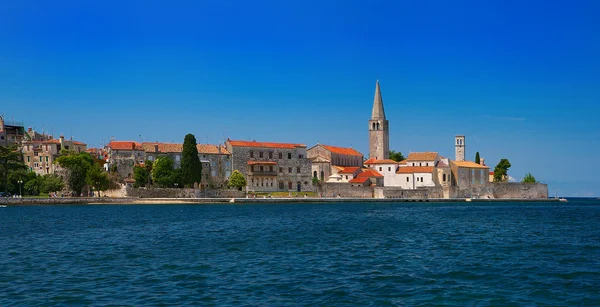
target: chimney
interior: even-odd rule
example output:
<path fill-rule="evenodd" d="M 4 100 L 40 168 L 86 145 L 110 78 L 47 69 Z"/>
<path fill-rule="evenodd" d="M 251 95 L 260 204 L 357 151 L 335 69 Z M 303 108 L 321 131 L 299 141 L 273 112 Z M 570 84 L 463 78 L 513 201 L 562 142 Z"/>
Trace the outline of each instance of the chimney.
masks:
<path fill-rule="evenodd" d="M 131 149 L 134 150 L 135 150 L 135 142 L 132 142 L 131 145 Z"/>
<path fill-rule="evenodd" d="M 64 135 L 61 134 L 59 138 L 59 142 L 61 146 L 61 148 L 65 149 L 64 148 Z"/>
<path fill-rule="evenodd" d="M 485 166 L 485 162 L 484 158 L 481 158 L 480 160 L 480 164 L 484 166 Z"/>
<path fill-rule="evenodd" d="M 155 153 L 158 153 L 159 151 L 159 145 L 157 144 L 154 145 Z"/>

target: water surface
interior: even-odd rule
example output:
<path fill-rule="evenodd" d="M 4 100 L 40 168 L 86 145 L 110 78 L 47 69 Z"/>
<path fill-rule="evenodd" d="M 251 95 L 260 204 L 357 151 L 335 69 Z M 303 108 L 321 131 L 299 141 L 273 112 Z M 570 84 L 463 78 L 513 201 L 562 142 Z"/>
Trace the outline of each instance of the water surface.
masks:
<path fill-rule="evenodd" d="M 33 206 L 0 208 L 0 306 L 109 305 L 319 305 L 379 306 L 432 305 L 553 305 L 600 306 L 600 203 L 592 200 L 580 200 L 567 203 L 496 203 L 490 204 L 432 203 L 404 204 L 380 203 L 249 205 L 108 205 L 86 206 Z"/>

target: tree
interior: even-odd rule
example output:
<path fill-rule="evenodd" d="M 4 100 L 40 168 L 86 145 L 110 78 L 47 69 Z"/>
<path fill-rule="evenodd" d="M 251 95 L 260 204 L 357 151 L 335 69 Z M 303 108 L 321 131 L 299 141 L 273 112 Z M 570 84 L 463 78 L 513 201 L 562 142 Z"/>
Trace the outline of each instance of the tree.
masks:
<path fill-rule="evenodd" d="M 503 182 L 508 176 L 507 171 L 508 173 L 508 170 L 511 166 L 510 162 L 506 159 L 502 158 L 500 161 L 496 166 L 494 170 L 494 182 Z"/>
<path fill-rule="evenodd" d="M 137 187 L 145 187 L 149 180 L 150 174 L 146 168 L 144 165 L 144 167 L 136 165 L 133 170 L 133 176 L 135 180 L 135 182 L 134 186 Z"/>
<path fill-rule="evenodd" d="M 170 157 L 166 156 L 158 158 L 153 164 L 152 171 L 152 180 L 157 184 L 164 188 L 173 188 L 177 182 L 177 184 L 183 186 L 181 183 L 181 170 L 176 170 L 173 168 L 174 162 Z"/>
<path fill-rule="evenodd" d="M 107 190 L 109 186 L 109 179 L 108 175 L 102 168 L 100 164 L 94 163 L 88 170 L 86 176 L 86 182 L 89 186 L 93 187 L 94 190 L 98 192 Z M 99 192 L 98 196 L 101 196 Z"/>
<path fill-rule="evenodd" d="M 525 183 L 535 183 L 537 182 L 535 178 L 531 173 L 527 173 L 523 179 L 522 182 Z"/>
<path fill-rule="evenodd" d="M 402 154 L 401 152 L 397 152 L 393 150 L 390 150 L 389 154 L 389 158 L 394 161 L 399 162 L 403 160 L 405 160 L 405 158 Z"/>
<path fill-rule="evenodd" d="M 83 152 L 79 153 L 67 152 L 61 154 L 56 161 L 59 165 L 67 170 L 67 186 L 79 196 L 86 184 L 86 179 L 88 171 L 94 164 L 94 159 L 89 153 Z"/>
<path fill-rule="evenodd" d="M 54 192 L 62 190 L 64 186 L 64 182 L 63 182 L 62 178 L 54 174 L 46 174 L 42 176 L 41 177 L 41 183 L 40 192 L 45 193 Z"/>
<path fill-rule="evenodd" d="M 313 177 L 312 178 L 312 183 L 315 188 L 315 190 L 318 190 L 319 186 L 320 188 L 320 183 L 321 183 L 319 179 L 317 179 L 319 178 L 315 176 Z"/>
<path fill-rule="evenodd" d="M 236 188 L 241 191 L 243 187 L 245 187 L 247 183 L 245 178 L 244 177 L 238 170 L 234 170 L 229 179 L 229 184 L 228 182 L 229 187 L 233 187 Z"/>
<path fill-rule="evenodd" d="M 202 176 L 202 166 L 198 156 L 197 143 L 194 134 L 187 134 L 184 139 L 182 154 L 181 168 L 182 184 L 192 186 L 196 183 L 200 183 Z"/>
<path fill-rule="evenodd" d="M 9 176 L 13 171 L 23 170 L 27 168 L 24 164 L 21 159 L 22 155 L 18 150 L 18 146 L 16 144 L 8 146 L 0 146 L 0 173 L 4 187 L 4 192 L 8 192 L 9 184 Z"/>
<path fill-rule="evenodd" d="M 475 159 L 475 163 L 480 164 L 480 156 L 479 152 L 476 152 Z"/>

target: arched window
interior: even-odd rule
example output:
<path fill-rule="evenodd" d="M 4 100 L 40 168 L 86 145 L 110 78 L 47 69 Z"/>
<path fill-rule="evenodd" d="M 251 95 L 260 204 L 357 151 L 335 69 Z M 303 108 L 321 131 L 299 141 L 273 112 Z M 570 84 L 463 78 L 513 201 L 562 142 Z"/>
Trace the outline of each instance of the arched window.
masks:
<path fill-rule="evenodd" d="M 321 181 L 324 181 L 324 171 L 321 171 L 320 176 L 321 174 Z"/>
<path fill-rule="evenodd" d="M 316 178 L 317 178 L 317 171 L 314 171 L 313 173 L 313 177 Z"/>
<path fill-rule="evenodd" d="M 446 174 L 443 174 L 443 180 L 445 183 L 446 179 Z"/>
<path fill-rule="evenodd" d="M 380 130 L 380 125 L 381 124 L 377 123 L 377 130 Z"/>
<path fill-rule="evenodd" d="M 376 129 L 376 125 L 377 124 L 373 123 L 373 127 L 372 130 L 375 130 Z"/>
<path fill-rule="evenodd" d="M 293 188 L 293 184 L 290 180 L 288 183 L 288 190 L 292 190 Z"/>

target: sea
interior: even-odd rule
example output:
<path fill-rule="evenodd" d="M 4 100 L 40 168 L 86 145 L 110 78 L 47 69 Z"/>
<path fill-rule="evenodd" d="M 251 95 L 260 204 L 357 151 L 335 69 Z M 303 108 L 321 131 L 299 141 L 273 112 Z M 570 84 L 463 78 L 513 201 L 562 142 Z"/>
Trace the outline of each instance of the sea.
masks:
<path fill-rule="evenodd" d="M 600 306 L 600 201 L 595 199 L 570 199 L 568 203 L 372 203 L 350 202 L 306 204 L 132 205 L 72 205 L 18 206 L 0 208 L 0 306 L 343 306 Z"/>

